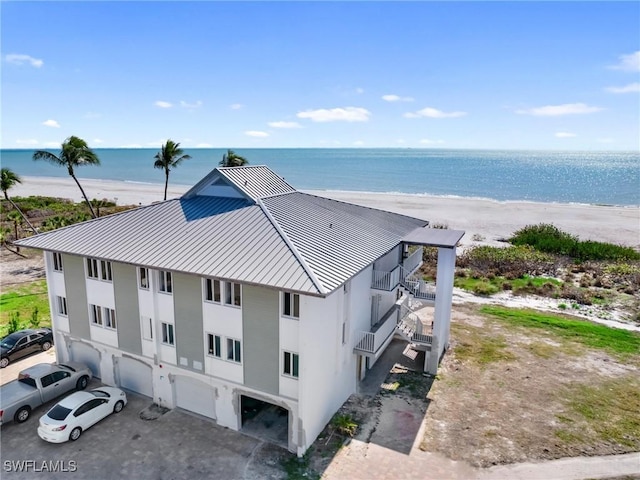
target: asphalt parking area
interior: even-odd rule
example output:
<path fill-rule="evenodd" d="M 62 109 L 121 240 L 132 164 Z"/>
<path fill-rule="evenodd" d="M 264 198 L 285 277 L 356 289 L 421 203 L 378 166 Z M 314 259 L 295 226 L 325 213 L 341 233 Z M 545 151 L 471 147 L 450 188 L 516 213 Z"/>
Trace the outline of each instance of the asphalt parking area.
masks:
<path fill-rule="evenodd" d="M 215 424 L 209 420 L 177 410 L 168 411 L 154 420 L 142 420 L 140 414 L 153 404 L 148 397 L 128 393 L 128 404 L 121 413 L 111 415 L 89 429 L 75 442 L 51 444 L 40 439 L 37 434 L 38 419 L 56 402 L 51 402 L 35 410 L 24 424 L 8 423 L 0 429 L 2 470 L 0 476 L 3 480 L 43 478 L 110 479 L 188 479 L 210 478 L 243 479 L 274 478 L 282 478 L 278 461 L 266 466 L 259 458 L 288 455 L 284 450 Z M 100 383 L 93 379 L 88 388 L 100 387 Z"/>

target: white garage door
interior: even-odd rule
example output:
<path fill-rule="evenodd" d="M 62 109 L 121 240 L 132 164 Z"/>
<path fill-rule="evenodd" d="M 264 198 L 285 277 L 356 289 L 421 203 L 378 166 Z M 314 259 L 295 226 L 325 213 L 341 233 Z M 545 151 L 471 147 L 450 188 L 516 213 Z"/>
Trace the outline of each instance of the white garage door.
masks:
<path fill-rule="evenodd" d="M 215 400 L 214 389 L 210 386 L 200 381 L 179 375 L 174 377 L 174 386 L 176 398 L 176 406 L 183 409 L 211 418 L 215 419 Z"/>
<path fill-rule="evenodd" d="M 72 342 L 70 350 L 70 358 L 74 361 L 86 364 L 92 372 L 93 377 L 97 378 L 101 378 L 100 365 L 100 353 L 92 347 L 84 343 L 78 342 Z"/>
<path fill-rule="evenodd" d="M 153 398 L 153 392 L 152 369 L 149 365 L 135 359 L 124 357 L 120 357 L 116 359 L 116 368 L 118 385 L 122 388 L 148 396 Z"/>

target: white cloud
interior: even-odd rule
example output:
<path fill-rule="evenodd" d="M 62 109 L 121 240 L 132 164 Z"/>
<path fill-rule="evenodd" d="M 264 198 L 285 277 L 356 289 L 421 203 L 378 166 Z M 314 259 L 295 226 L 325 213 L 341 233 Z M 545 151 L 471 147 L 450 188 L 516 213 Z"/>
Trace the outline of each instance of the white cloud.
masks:
<path fill-rule="evenodd" d="M 557 116 L 577 114 L 585 114 L 594 113 L 603 110 L 603 109 L 599 107 L 589 106 L 583 103 L 575 103 L 571 104 L 551 105 L 541 107 L 537 107 L 529 109 L 522 109 L 516 110 L 516 113 L 537 116 Z"/>
<path fill-rule="evenodd" d="M 51 119 L 48 119 L 42 123 L 42 125 L 55 128 L 60 128 L 60 127 L 59 123 L 55 120 Z"/>
<path fill-rule="evenodd" d="M 324 109 L 308 110 L 297 113 L 297 118 L 309 119 L 315 122 L 329 122 L 336 121 L 359 122 L 364 122 L 368 121 L 371 114 L 369 111 L 364 108 L 358 107 L 346 107 L 342 108 Z"/>
<path fill-rule="evenodd" d="M 560 138 L 572 138 L 577 136 L 576 134 L 568 132 L 556 132 L 555 135 L 555 137 Z"/>
<path fill-rule="evenodd" d="M 32 57 L 28 55 L 20 54 L 7 54 L 4 59 L 9 63 L 17 65 L 21 65 L 28 64 L 34 67 L 39 68 L 44 64 L 43 60 Z"/>
<path fill-rule="evenodd" d="M 47 148 L 55 148 L 60 146 L 60 142 L 50 141 L 48 142 L 43 142 L 43 146 Z"/>
<path fill-rule="evenodd" d="M 99 113 L 93 112 L 87 112 L 84 116 L 85 119 L 97 119 L 102 117 L 103 116 Z"/>
<path fill-rule="evenodd" d="M 99 138 L 95 138 L 94 140 L 93 138 L 93 143 L 100 144 L 104 143 L 104 141 L 103 140 Z"/>
<path fill-rule="evenodd" d="M 154 103 L 154 105 L 160 108 L 170 108 L 174 105 L 172 103 L 164 101 L 159 100 Z"/>
<path fill-rule="evenodd" d="M 421 139 L 419 142 L 420 144 L 429 145 L 443 144 L 444 142 L 444 141 L 440 139 L 436 140 L 430 139 Z"/>
<path fill-rule="evenodd" d="M 254 131 L 250 130 L 252 131 L 244 131 L 245 135 L 252 137 L 261 138 L 265 138 L 269 136 L 269 134 L 265 132 L 261 131 Z"/>
<path fill-rule="evenodd" d="M 211 144 L 207 143 L 200 143 L 196 145 L 195 148 L 212 148 L 213 146 Z"/>
<path fill-rule="evenodd" d="M 605 138 L 597 138 L 596 141 L 600 143 L 613 143 L 615 140 L 613 138 L 607 137 L 603 137 Z"/>
<path fill-rule="evenodd" d="M 180 103 L 181 107 L 190 109 L 194 109 L 198 108 L 202 106 L 202 101 L 199 100 L 192 104 L 191 104 L 184 101 L 180 101 Z"/>
<path fill-rule="evenodd" d="M 244 105 L 239 103 L 235 103 L 231 105 L 230 104 L 230 109 L 234 110 L 238 110 L 244 108 Z"/>
<path fill-rule="evenodd" d="M 610 69 L 628 71 L 640 71 L 640 50 L 630 54 L 624 54 L 619 56 L 619 63 L 609 66 Z"/>
<path fill-rule="evenodd" d="M 142 148 L 142 145 L 138 144 L 126 144 L 118 147 L 119 148 Z"/>
<path fill-rule="evenodd" d="M 636 82 L 637 83 L 633 83 L 620 87 L 605 87 L 605 91 L 616 94 L 631 93 L 636 93 L 640 92 L 640 83 Z"/>
<path fill-rule="evenodd" d="M 37 145 L 39 144 L 38 140 L 34 139 L 17 139 L 15 143 L 18 145 L 23 146 L 32 146 Z"/>
<path fill-rule="evenodd" d="M 275 122 L 268 122 L 268 126 L 275 128 L 291 129 L 294 128 L 302 128 L 302 126 L 297 122 L 277 121 L 273 121 Z"/>
<path fill-rule="evenodd" d="M 360 87 L 356 88 L 356 93 L 358 94 L 362 94 L 364 93 L 364 89 Z"/>
<path fill-rule="evenodd" d="M 366 143 L 365 142 L 361 140 L 358 140 L 353 142 L 353 145 L 358 146 L 362 146 Z"/>
<path fill-rule="evenodd" d="M 467 112 L 460 111 L 446 112 L 430 107 L 427 107 L 422 109 L 415 112 L 408 112 L 404 114 L 404 117 L 409 118 L 420 118 L 424 117 L 431 118 L 453 118 L 465 116 L 467 115 Z"/>
<path fill-rule="evenodd" d="M 414 97 L 403 97 L 393 94 L 386 94 L 388 95 L 384 95 L 380 98 L 388 102 L 410 102 L 414 101 Z"/>

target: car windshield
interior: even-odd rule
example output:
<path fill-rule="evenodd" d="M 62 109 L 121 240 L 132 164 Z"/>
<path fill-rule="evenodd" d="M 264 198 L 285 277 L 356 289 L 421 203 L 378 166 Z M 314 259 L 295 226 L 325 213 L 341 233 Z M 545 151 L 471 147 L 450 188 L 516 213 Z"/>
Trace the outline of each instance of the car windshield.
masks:
<path fill-rule="evenodd" d="M 110 398 L 110 396 L 108 393 L 101 390 L 95 390 L 88 392 L 90 393 L 97 397 L 102 398 Z"/>
<path fill-rule="evenodd" d="M 58 364 L 58 366 L 69 370 L 75 372 L 76 370 L 70 366 L 63 364 Z"/>
<path fill-rule="evenodd" d="M 63 420 L 68 416 L 71 411 L 71 409 L 66 408 L 60 405 L 56 405 L 48 412 L 47 417 L 48 415 L 51 419 L 58 420 Z"/>
<path fill-rule="evenodd" d="M 15 335 L 11 335 L 6 337 L 0 342 L 0 345 L 6 348 L 12 348 L 17 342 L 20 338 L 23 338 L 20 336 Z"/>

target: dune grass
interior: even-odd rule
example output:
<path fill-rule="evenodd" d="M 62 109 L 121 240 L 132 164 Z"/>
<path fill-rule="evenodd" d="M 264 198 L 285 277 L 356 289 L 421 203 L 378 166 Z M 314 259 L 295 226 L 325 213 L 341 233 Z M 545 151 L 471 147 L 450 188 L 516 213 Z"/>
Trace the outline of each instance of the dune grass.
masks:
<path fill-rule="evenodd" d="M 12 286 L 5 288 L 0 296 L 0 335 L 6 336 L 9 320 L 18 313 L 20 328 L 27 328 L 32 327 L 31 320 L 36 311 L 39 326 L 50 326 L 50 310 L 47 292 L 46 280 L 39 280 L 34 282 L 30 282 L 16 286 Z"/>
<path fill-rule="evenodd" d="M 481 313 L 500 319 L 510 324 L 530 328 L 543 329 L 560 337 L 577 342 L 589 347 L 604 350 L 616 356 L 624 358 L 640 354 L 640 333 L 613 328 L 583 320 L 573 319 L 562 316 L 538 312 L 533 310 L 508 308 L 504 307 L 487 305 L 480 308 Z"/>

